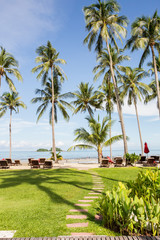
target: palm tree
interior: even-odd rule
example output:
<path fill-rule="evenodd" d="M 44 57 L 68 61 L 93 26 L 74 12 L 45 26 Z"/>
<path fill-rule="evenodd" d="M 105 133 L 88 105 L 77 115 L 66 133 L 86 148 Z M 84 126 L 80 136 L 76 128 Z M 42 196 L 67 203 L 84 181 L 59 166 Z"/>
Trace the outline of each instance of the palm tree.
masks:
<path fill-rule="evenodd" d="M 96 91 L 93 91 L 93 89 L 94 89 L 92 85 L 89 87 L 89 83 L 84 83 L 82 81 L 78 87 L 78 90 L 72 93 L 72 97 L 77 99 L 76 100 L 71 102 L 77 107 L 75 108 L 74 113 L 78 113 L 80 110 L 80 112 L 84 112 L 88 111 L 90 117 L 93 117 L 93 109 L 91 108 L 101 108 L 99 101 L 97 101 L 97 96 Z"/>
<path fill-rule="evenodd" d="M 118 51 L 118 47 L 116 41 L 114 37 L 115 36 L 120 40 L 121 40 L 121 36 L 125 37 L 126 35 L 126 31 L 125 26 L 127 26 L 127 18 L 124 16 L 118 16 L 118 13 L 120 9 L 120 7 L 116 1 L 114 0 L 110 0 L 103 2 L 99 0 L 98 1 L 98 3 L 90 5 L 91 6 L 85 7 L 84 8 L 84 12 L 86 23 L 86 28 L 89 32 L 87 36 L 84 40 L 84 43 L 88 43 L 88 45 L 89 51 L 95 41 L 96 45 L 95 50 L 99 52 L 102 50 L 104 41 L 106 42 L 107 50 L 109 55 L 110 63 L 110 69 L 113 82 L 115 90 L 117 105 L 120 120 L 123 137 L 124 145 L 124 153 L 126 154 L 128 151 L 127 142 L 124 124 L 120 99 L 114 72 L 113 65 L 112 57 L 110 52 L 109 41 L 111 41 L 116 47 Z"/>
<path fill-rule="evenodd" d="M 155 11 L 155 12 L 152 17 L 153 18 L 142 16 L 141 18 L 137 18 L 132 24 L 132 28 L 131 33 L 132 34 L 131 38 L 127 41 L 126 46 L 127 47 L 132 49 L 133 52 L 135 50 L 143 47 L 144 51 L 140 60 L 139 68 L 140 67 L 141 67 L 147 57 L 150 53 L 150 49 L 152 53 L 152 58 L 154 69 L 155 78 L 157 91 L 157 95 L 159 112 L 159 117 L 160 115 L 160 95 L 158 78 L 156 61 L 155 54 L 155 48 L 158 52 L 159 51 L 160 39 L 160 15 L 159 17 L 157 11 Z"/>
<path fill-rule="evenodd" d="M 43 45 L 38 48 L 37 48 L 36 52 L 38 55 L 36 58 L 36 62 L 40 64 L 32 69 L 33 74 L 34 73 L 39 71 L 39 74 L 37 75 L 37 79 L 42 79 L 42 83 L 45 84 L 48 78 L 49 72 L 50 71 L 51 80 L 52 84 L 52 149 L 54 150 L 52 150 L 54 154 L 55 162 L 57 162 L 56 153 L 55 139 L 54 122 L 54 111 L 55 113 L 54 106 L 54 97 L 55 99 L 54 92 L 54 75 L 56 75 L 60 76 L 60 79 L 62 83 L 64 80 L 64 76 L 66 79 L 66 75 L 58 64 L 64 64 L 66 63 L 65 60 L 61 59 L 58 58 L 59 54 L 49 41 L 48 41 L 46 46 Z"/>
<path fill-rule="evenodd" d="M 0 96 L 0 117 L 1 117 L 7 112 L 8 108 L 10 112 L 10 116 L 9 131 L 10 147 L 10 159 L 11 157 L 11 127 L 12 117 L 12 113 L 14 110 L 17 114 L 19 111 L 19 107 L 22 107 L 26 109 L 26 105 L 20 100 L 22 98 L 20 97 L 19 97 L 17 92 L 14 92 L 10 93 L 6 92 L 4 93 L 3 94 L 1 98 Z"/>
<path fill-rule="evenodd" d="M 111 122 L 112 114 L 112 113 L 114 109 L 114 104 L 116 104 L 116 98 L 115 94 L 114 87 L 113 83 L 111 83 L 110 78 L 109 76 L 107 81 L 106 79 L 105 83 L 103 79 L 103 84 L 100 86 L 98 92 L 97 90 L 98 99 L 100 99 L 100 103 L 101 102 L 105 104 L 105 109 L 109 115 L 109 119 Z M 110 144 L 110 157 L 112 160 L 112 144 Z M 112 136 L 111 131 L 111 126 L 110 124 L 109 136 L 110 140 Z"/>
<path fill-rule="evenodd" d="M 39 96 L 34 98 L 30 101 L 33 103 L 40 103 L 40 105 L 37 109 L 37 115 L 38 113 L 37 122 L 41 118 L 45 111 L 46 111 L 47 107 L 51 106 L 49 113 L 49 121 L 51 124 L 52 120 L 52 82 L 50 77 L 46 83 L 45 82 L 44 89 L 36 89 L 35 93 Z M 57 113 L 58 108 L 62 114 L 64 118 L 64 119 L 68 121 L 70 119 L 69 115 L 66 110 L 66 107 L 72 110 L 73 108 L 69 103 L 64 100 L 69 97 L 69 93 L 61 94 L 61 88 L 62 88 L 61 84 L 58 80 L 58 75 L 56 78 L 54 75 L 54 114 L 55 122 L 59 121 L 58 120 Z"/>
<path fill-rule="evenodd" d="M 107 49 L 105 48 L 97 55 L 97 59 L 98 65 L 94 67 L 93 72 L 94 74 L 95 72 L 94 80 L 96 81 L 100 76 L 104 75 L 104 76 L 103 80 L 106 81 L 106 78 L 107 80 L 109 75 L 111 79 L 110 62 L 110 58 Z M 130 60 L 130 57 L 126 55 L 123 55 L 123 50 L 121 49 L 117 50 L 115 47 L 111 47 L 111 45 L 109 45 L 111 57 L 112 57 L 112 66 L 116 74 L 120 75 L 120 72 L 119 72 L 121 65 L 122 62 L 126 60 Z"/>
<path fill-rule="evenodd" d="M 151 88 L 146 84 L 141 82 L 142 78 L 143 78 L 149 75 L 142 69 L 138 68 L 131 69 L 133 68 L 129 67 L 122 67 L 121 70 L 122 71 L 125 73 L 122 77 L 123 85 L 121 86 L 122 90 L 121 97 L 123 98 L 128 95 L 128 104 L 130 105 L 133 103 L 135 107 L 136 114 L 139 132 L 141 147 L 141 151 L 142 157 L 144 153 L 143 148 L 143 144 L 141 132 L 140 128 L 140 124 L 138 115 L 137 102 L 138 98 L 141 101 L 142 98 L 148 94 L 148 92 L 151 92 Z"/>
<path fill-rule="evenodd" d="M 2 77 L 4 77 L 6 81 L 9 86 L 9 87 L 12 91 L 16 91 L 16 89 L 13 82 L 8 75 L 8 74 L 13 75 L 20 81 L 22 81 L 22 77 L 18 69 L 18 63 L 15 59 L 10 53 L 6 52 L 6 50 L 2 47 L 1 46 L 0 59 L 0 88 L 1 90 L 1 85 Z"/>
<path fill-rule="evenodd" d="M 148 93 L 145 98 L 144 104 L 145 103 L 146 104 L 154 99 L 158 98 L 157 97 L 157 92 L 156 83 L 154 79 L 149 85 L 149 86 L 152 90 L 151 94 Z M 159 90 L 160 88 L 160 80 L 159 82 Z M 158 101 L 157 103 L 157 108 L 158 106 Z"/>
<path fill-rule="evenodd" d="M 104 76 L 102 84 L 102 91 L 99 96 L 100 98 L 104 99 L 105 103 L 105 108 L 109 115 L 109 119 L 111 120 L 111 114 L 113 110 L 113 106 L 115 102 L 116 104 L 116 98 L 114 89 L 114 85 L 111 82 L 110 60 L 109 53 L 108 55 L 107 49 L 103 49 L 98 55 L 97 58 L 97 62 L 99 63 L 93 70 L 94 73 L 96 73 L 94 77 L 94 80 L 97 80 L 101 75 L 105 75 Z M 131 59 L 129 57 L 129 56 L 121 54 L 123 53 L 123 50 L 121 48 L 117 53 L 117 49 L 115 47 L 111 47 L 111 45 L 109 45 L 111 57 L 112 57 L 112 65 L 115 73 L 119 75 L 120 75 L 119 69 L 121 66 L 122 61 Z M 112 160 L 112 147 L 110 144 L 110 157 Z M 111 137 L 111 127 L 110 129 L 110 139 Z M 116 81 L 117 83 L 117 78 Z"/>
<path fill-rule="evenodd" d="M 98 153 L 98 162 L 102 161 L 101 160 L 102 152 L 103 147 L 107 147 L 108 146 L 112 143 L 116 142 L 124 138 L 123 137 L 122 135 L 118 135 L 113 137 L 112 138 L 107 140 L 108 134 L 110 127 L 113 123 L 113 121 L 110 121 L 107 117 L 103 118 L 102 123 L 100 123 L 100 118 L 98 115 L 98 121 L 97 121 L 91 117 L 87 117 L 86 120 L 88 121 L 89 129 L 90 127 L 90 132 L 83 128 L 80 128 L 76 129 L 74 133 L 76 137 L 74 141 L 79 141 L 83 143 L 72 146 L 67 150 L 70 151 L 77 148 L 80 149 L 96 149 L 96 150 Z"/>

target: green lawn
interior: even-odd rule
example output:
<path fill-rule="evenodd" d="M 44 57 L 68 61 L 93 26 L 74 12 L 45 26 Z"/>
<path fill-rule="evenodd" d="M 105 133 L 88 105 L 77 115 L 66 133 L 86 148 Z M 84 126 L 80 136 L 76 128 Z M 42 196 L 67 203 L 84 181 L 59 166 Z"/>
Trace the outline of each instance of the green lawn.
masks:
<path fill-rule="evenodd" d="M 72 232 L 91 232 L 100 235 L 116 235 L 116 233 L 104 228 L 101 223 L 95 222 L 94 217 L 96 213 L 96 201 L 89 209 L 87 222 L 89 222 L 89 227 L 81 229 L 68 229 L 65 223 L 80 222 L 85 220 L 66 220 L 66 214 L 78 214 L 76 213 L 70 213 L 69 210 L 75 208 L 74 204 L 88 195 L 88 194 L 92 188 L 92 178 L 91 174 L 94 171 L 82 171 L 67 169 L 58 169 L 56 170 L 18 170 L 12 171 L 8 170 L 0 171 L 0 230 L 18 230 L 14 236 L 15 237 L 36 237 L 68 235 Z M 114 169 L 95 169 L 94 172 L 97 172 L 101 176 L 105 186 L 105 190 L 110 189 L 120 181 L 126 182 L 129 180 L 135 179 L 139 170 L 138 168 L 118 168 Z"/>

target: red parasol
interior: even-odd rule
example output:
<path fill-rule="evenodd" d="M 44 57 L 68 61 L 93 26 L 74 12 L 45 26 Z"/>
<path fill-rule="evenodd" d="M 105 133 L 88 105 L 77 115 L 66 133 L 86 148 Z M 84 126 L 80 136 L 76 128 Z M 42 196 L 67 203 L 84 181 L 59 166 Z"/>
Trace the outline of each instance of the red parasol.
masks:
<path fill-rule="evenodd" d="M 148 154 L 149 152 L 148 146 L 146 142 L 144 144 L 144 153 Z"/>

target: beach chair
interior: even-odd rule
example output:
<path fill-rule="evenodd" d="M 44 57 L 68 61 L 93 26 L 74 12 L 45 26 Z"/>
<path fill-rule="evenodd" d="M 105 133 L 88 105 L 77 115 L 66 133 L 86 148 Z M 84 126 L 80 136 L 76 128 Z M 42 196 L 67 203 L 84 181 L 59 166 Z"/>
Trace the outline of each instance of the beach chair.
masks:
<path fill-rule="evenodd" d="M 9 166 L 7 161 L 5 160 L 0 160 L 0 169 L 7 169 L 11 167 Z"/>
<path fill-rule="evenodd" d="M 40 168 L 39 160 L 37 159 L 32 159 L 31 162 L 31 168 Z"/>
<path fill-rule="evenodd" d="M 33 158 L 28 158 L 28 165 L 31 166 L 31 160 L 35 159 Z"/>
<path fill-rule="evenodd" d="M 22 165 L 20 161 L 21 160 L 15 160 L 15 164 L 16 166 L 21 165 Z"/>
<path fill-rule="evenodd" d="M 39 158 L 39 164 L 43 166 L 45 163 L 46 158 Z"/>
<path fill-rule="evenodd" d="M 51 160 L 46 160 L 44 166 L 43 164 L 43 168 L 47 168 L 48 169 L 53 167 L 53 161 Z"/>
<path fill-rule="evenodd" d="M 141 161 L 146 161 L 146 156 L 141 156 L 141 157 L 140 161 L 143 162 Z"/>
<path fill-rule="evenodd" d="M 154 158 L 153 157 L 149 157 L 147 160 L 147 163 L 144 163 L 143 166 L 147 166 L 151 167 L 156 166 L 157 163 L 156 163 Z"/>
<path fill-rule="evenodd" d="M 12 162 L 11 158 L 6 158 L 5 160 L 7 161 L 9 166 L 14 166 L 15 164 L 16 163 Z"/>
<path fill-rule="evenodd" d="M 100 167 L 109 167 L 110 163 L 109 164 L 109 159 L 105 158 L 102 158 L 101 161 Z"/>
<path fill-rule="evenodd" d="M 115 157 L 114 159 L 115 163 L 115 167 L 120 167 L 124 166 L 123 162 L 123 158 L 121 157 Z"/>

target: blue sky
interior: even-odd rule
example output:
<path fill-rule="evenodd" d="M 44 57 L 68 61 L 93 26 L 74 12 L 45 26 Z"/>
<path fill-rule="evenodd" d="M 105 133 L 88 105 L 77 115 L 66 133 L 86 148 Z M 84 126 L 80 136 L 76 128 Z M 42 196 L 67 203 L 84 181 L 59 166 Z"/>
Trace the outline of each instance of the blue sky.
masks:
<path fill-rule="evenodd" d="M 38 105 L 33 105 L 30 101 L 35 95 L 35 88 L 41 88 L 41 83 L 36 79 L 36 75 L 31 73 L 31 69 L 35 66 L 36 48 L 50 40 L 52 44 L 60 54 L 60 58 L 65 59 L 67 63 L 63 68 L 68 78 L 64 83 L 62 88 L 63 92 L 75 91 L 80 82 L 89 82 L 95 86 L 95 88 L 101 84 L 101 79 L 94 83 L 92 70 L 96 64 L 96 56 L 94 51 L 89 52 L 87 46 L 83 46 L 83 41 L 87 33 L 85 30 L 85 23 L 82 8 L 94 2 L 93 0 L 22 0 L 1 0 L 1 20 L 0 43 L 8 51 L 13 54 L 18 61 L 20 66 L 20 71 L 23 77 L 23 83 L 19 83 L 17 80 L 13 79 L 18 92 L 27 106 L 27 110 L 20 109 L 19 114 L 13 114 L 12 131 L 13 150 L 34 150 L 40 147 L 51 148 L 51 127 L 48 122 L 48 112 L 46 112 L 37 125 L 36 123 L 36 110 Z M 138 104 L 143 141 L 147 141 L 149 145 L 150 149 L 159 149 L 160 145 L 160 123 L 156 106 L 156 100 L 145 106 L 141 103 Z M 85 118 L 87 114 L 78 114 L 73 116 L 70 111 L 70 121 L 66 123 L 59 112 L 58 115 L 58 122 L 55 127 L 56 135 L 56 145 L 66 149 L 73 144 L 74 135 L 73 130 L 80 126 L 87 127 Z M 126 15 L 130 22 L 128 26 L 128 39 L 130 35 L 130 25 L 135 18 L 144 15 L 152 15 L 156 8 L 160 15 L 160 7 L 159 0 L 136 0 L 132 1 L 122 0 L 118 0 L 121 7 L 121 15 Z M 124 117 L 126 132 L 130 139 L 128 143 L 129 151 L 136 149 L 140 149 L 140 145 L 137 125 L 134 108 L 133 106 L 129 107 L 126 103 L 123 107 Z M 0 150 L 7 150 L 9 147 L 9 133 L 8 129 L 9 119 L 9 111 L 0 121 Z M 142 52 L 140 51 L 131 54 L 129 50 L 125 52 L 132 58 L 127 64 L 133 67 L 137 67 Z M 113 129 L 113 134 L 121 134 L 121 129 L 118 120 L 116 105 L 113 117 L 115 123 Z M 2 78 L 2 84 L 1 93 L 9 90 L 7 85 Z M 123 143 L 119 142 L 112 147 L 115 149 L 123 149 Z M 103 118 L 107 113 L 98 110 L 95 115 L 99 114 Z M 148 78 L 143 80 L 148 83 L 152 79 Z"/>

